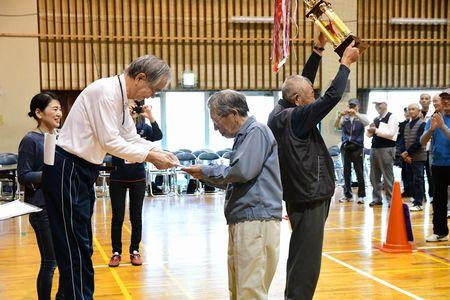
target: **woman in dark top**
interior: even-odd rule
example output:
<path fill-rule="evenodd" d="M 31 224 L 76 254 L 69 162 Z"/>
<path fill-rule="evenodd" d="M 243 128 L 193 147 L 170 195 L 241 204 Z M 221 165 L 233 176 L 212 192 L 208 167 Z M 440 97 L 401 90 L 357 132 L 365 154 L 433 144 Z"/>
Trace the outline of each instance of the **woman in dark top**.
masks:
<path fill-rule="evenodd" d="M 39 212 L 30 214 L 29 219 L 31 225 L 35 232 L 38 245 L 41 257 L 41 263 L 39 273 L 37 279 L 37 287 L 38 299 L 50 299 L 51 294 L 53 274 L 57 264 L 55 257 L 49 222 L 45 205 L 44 196 L 40 187 L 43 164 L 44 133 L 54 133 L 55 129 L 59 127 L 62 114 L 60 103 L 56 96 L 50 93 L 39 93 L 32 98 L 28 115 L 37 121 L 37 127 L 32 131 L 28 132 L 20 142 L 18 153 L 18 164 L 17 168 L 19 181 L 25 188 L 25 202 L 30 203 L 43 209 Z M 64 299 L 59 290 L 55 299 Z"/>
<path fill-rule="evenodd" d="M 110 173 L 110 185 L 109 185 L 112 210 L 112 221 L 111 230 L 112 250 L 113 254 L 109 263 L 109 267 L 116 267 L 120 265 L 122 250 L 122 244 L 121 235 L 125 212 L 126 192 L 129 188 L 129 212 L 132 230 L 130 248 L 129 246 L 131 264 L 136 265 L 142 265 L 142 258 L 139 253 L 139 244 L 141 240 L 142 230 L 142 209 L 145 192 L 146 184 L 145 180 L 146 176 L 144 163 L 132 163 L 113 156 L 112 161 L 116 169 Z M 162 133 L 151 111 L 151 107 L 144 105 L 140 114 L 136 113 L 135 106 L 130 106 L 130 112 L 136 123 L 137 133 L 147 140 L 156 141 L 162 139 Z M 150 121 L 151 126 L 147 125 L 139 115 L 145 117 Z M 136 122 L 137 118 L 141 120 Z"/>

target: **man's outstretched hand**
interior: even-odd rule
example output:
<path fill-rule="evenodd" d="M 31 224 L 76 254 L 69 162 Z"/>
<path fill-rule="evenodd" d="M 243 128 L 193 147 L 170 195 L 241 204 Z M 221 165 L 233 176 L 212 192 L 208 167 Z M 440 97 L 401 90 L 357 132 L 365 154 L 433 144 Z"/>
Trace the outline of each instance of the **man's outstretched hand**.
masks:
<path fill-rule="evenodd" d="M 351 64 L 352 64 L 358 60 L 360 56 L 360 53 L 358 48 L 354 47 L 355 43 L 355 41 L 353 41 L 345 50 L 341 59 L 341 63 L 349 68 Z"/>
<path fill-rule="evenodd" d="M 189 174 L 193 177 L 197 179 L 201 179 L 201 170 L 200 165 L 192 165 L 194 166 L 187 167 L 183 167 L 181 170 Z"/>
<path fill-rule="evenodd" d="M 175 167 L 180 166 L 179 160 L 178 159 L 173 153 L 165 151 L 160 150 L 155 148 L 151 150 L 148 154 L 145 161 L 153 163 L 157 169 L 166 169 Z"/>

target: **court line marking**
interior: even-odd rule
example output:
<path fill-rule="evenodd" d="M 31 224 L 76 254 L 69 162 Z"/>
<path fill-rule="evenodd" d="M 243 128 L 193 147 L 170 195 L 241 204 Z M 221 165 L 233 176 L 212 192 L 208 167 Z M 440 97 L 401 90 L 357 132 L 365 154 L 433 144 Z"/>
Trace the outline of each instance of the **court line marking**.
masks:
<path fill-rule="evenodd" d="M 132 299 L 132 297 L 128 290 L 115 269 L 111 268 L 109 268 L 115 280 L 119 286 L 120 289 L 125 298 L 125 299 L 130 300 Z M 105 263 L 107 263 L 109 259 L 100 243 L 99 242 L 96 237 L 92 237 L 95 245 L 97 249 L 100 253 Z"/>
<path fill-rule="evenodd" d="M 360 233 L 362 232 L 353 229 L 345 229 L 354 233 L 362 234 Z M 327 220 L 327 223 L 331 225 L 336 226 L 335 228 L 339 228 L 340 227 L 336 224 L 332 222 L 328 222 Z M 376 238 L 372 236 L 371 239 L 375 240 L 379 242 L 384 242 L 380 239 Z"/>
<path fill-rule="evenodd" d="M 373 280 L 381 284 L 409 297 L 415 299 L 424 299 L 422 298 L 417 296 L 394 285 L 375 276 L 371 274 L 361 270 L 342 261 L 328 254 L 324 253 L 322 255 L 330 260 L 331 260 L 347 268 L 352 270 L 357 273 Z"/>
<path fill-rule="evenodd" d="M 449 249 L 450 247 L 450 245 L 445 245 L 443 246 L 427 246 L 417 247 L 417 249 Z"/>
<path fill-rule="evenodd" d="M 448 259 L 446 259 L 434 254 L 424 252 L 427 250 L 423 251 L 420 251 L 420 250 L 415 253 L 415 254 L 428 258 L 434 261 L 438 262 L 447 266 L 450 266 L 450 264 L 447 262 L 445 261 Z"/>
<path fill-rule="evenodd" d="M 349 253 L 368 252 L 368 253 L 375 252 L 382 252 L 378 249 L 374 248 L 372 249 L 366 249 L 346 250 L 326 251 L 322 252 L 328 254 L 342 254 Z M 419 250 L 434 249 L 450 249 L 450 245 L 446 246 L 423 246 L 415 248 L 418 250 L 412 250 L 414 251 L 412 252 L 416 252 Z"/>
<path fill-rule="evenodd" d="M 162 267 L 164 272 L 169 278 L 177 287 L 188 299 L 194 299 L 189 293 L 170 272 L 166 266 L 164 265 L 164 261 L 160 261 L 162 262 Z M 125 224 L 123 224 L 123 226 L 127 232 L 131 235 L 131 231 L 129 227 Z M 141 240 L 141 248 L 147 248 L 143 242 Z"/>
<path fill-rule="evenodd" d="M 351 230 L 362 229 L 366 229 L 369 227 L 359 226 L 353 226 L 349 227 L 329 227 L 324 229 L 325 231 L 342 230 Z M 416 225 L 412 225 L 412 227 L 430 227 L 433 225 L 431 224 L 427 225 L 419 224 L 414 224 Z M 373 226 L 369 228 L 378 229 L 379 229 L 383 227 L 384 226 Z M 330 223 L 333 224 L 331 225 L 338 226 L 337 224 Z M 328 221 L 327 222 L 328 224 Z"/>
<path fill-rule="evenodd" d="M 325 254 L 337 254 L 354 253 L 362 253 L 366 252 L 368 253 L 375 252 L 379 252 L 379 250 L 377 249 L 362 249 L 358 250 L 345 250 L 327 251 L 322 252 Z"/>
<path fill-rule="evenodd" d="M 122 268 L 123 267 L 131 267 L 135 268 L 135 266 L 134 266 L 130 263 L 120 263 L 120 267 Z M 100 265 L 95 265 L 92 267 L 97 268 L 111 268 L 107 265 L 109 264 L 98 264 Z M 145 262 L 143 263 L 142 264 L 142 265 L 146 265 L 150 264 Z"/>
<path fill-rule="evenodd" d="M 450 270 L 450 268 L 448 267 L 437 267 L 435 268 L 410 268 L 400 269 L 382 270 L 375 270 L 372 272 L 377 273 L 385 273 L 389 274 L 394 273 L 407 273 L 413 271 L 419 272 L 424 271 L 429 271 L 446 270 Z"/>

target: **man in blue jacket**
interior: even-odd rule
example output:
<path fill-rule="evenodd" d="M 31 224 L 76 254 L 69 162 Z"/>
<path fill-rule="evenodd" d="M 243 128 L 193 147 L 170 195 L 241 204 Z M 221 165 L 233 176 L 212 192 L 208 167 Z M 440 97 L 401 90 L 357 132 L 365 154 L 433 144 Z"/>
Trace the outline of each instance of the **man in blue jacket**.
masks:
<path fill-rule="evenodd" d="M 348 109 L 339 113 L 335 123 L 335 128 L 342 128 L 342 142 L 341 151 L 343 159 L 344 169 L 344 197 L 338 202 L 352 201 L 353 195 L 351 181 L 351 165 L 353 165 L 357 177 L 358 187 L 358 204 L 364 204 L 365 190 L 365 185 L 363 165 L 364 159 L 364 127 L 370 123 L 367 117 L 363 114 L 359 113 L 359 99 L 353 98 L 348 101 Z"/>
<path fill-rule="evenodd" d="M 269 287 L 274 276 L 279 256 L 280 224 L 282 213 L 282 190 L 281 186 L 277 144 L 273 135 L 267 125 L 258 122 L 247 114 L 249 110 L 244 95 L 232 90 L 225 90 L 215 93 L 209 100 L 208 105 L 215 130 L 219 131 L 225 138 L 234 138 L 234 142 L 229 166 L 221 165 L 200 165 L 184 168 L 183 170 L 213 186 L 226 189 L 225 206 L 225 217 L 229 226 L 228 259 L 229 287 L 230 299 L 267 299 Z"/>

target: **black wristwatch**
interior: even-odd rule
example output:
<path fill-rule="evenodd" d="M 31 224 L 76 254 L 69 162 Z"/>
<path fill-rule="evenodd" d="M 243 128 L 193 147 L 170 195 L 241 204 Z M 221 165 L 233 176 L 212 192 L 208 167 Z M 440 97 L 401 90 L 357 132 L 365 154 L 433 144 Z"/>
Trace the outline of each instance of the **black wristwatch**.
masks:
<path fill-rule="evenodd" d="M 316 46 L 315 44 L 313 47 L 314 50 L 320 51 L 324 51 L 325 49 L 326 48 Z"/>

